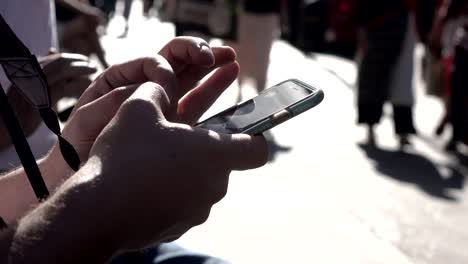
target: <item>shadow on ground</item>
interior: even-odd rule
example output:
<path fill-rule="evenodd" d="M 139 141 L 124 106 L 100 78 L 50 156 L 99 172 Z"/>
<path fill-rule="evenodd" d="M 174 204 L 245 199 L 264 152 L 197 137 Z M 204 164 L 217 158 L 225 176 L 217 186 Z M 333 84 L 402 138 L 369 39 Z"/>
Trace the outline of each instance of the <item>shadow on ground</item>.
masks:
<path fill-rule="evenodd" d="M 313 53 L 309 53 L 308 56 L 309 59 L 312 59 L 318 63 L 322 68 L 324 70 L 332 75 L 343 84 L 347 87 L 351 89 L 354 89 L 356 84 L 348 82 L 345 78 L 343 78 L 341 74 L 336 71 L 335 69 L 327 67 L 319 62 L 317 58 L 317 55 Z M 343 58 L 341 58 L 341 60 L 346 60 Z"/>
<path fill-rule="evenodd" d="M 383 175 L 387 176 L 399 181 L 413 184 L 418 187 L 426 193 L 432 196 L 443 199 L 453 201 L 458 200 L 451 194 L 451 190 L 461 190 L 464 188 L 465 176 L 456 168 L 447 166 L 448 174 L 443 176 L 434 163 L 425 157 L 419 154 L 399 151 L 395 151 L 380 149 L 363 144 L 358 145 L 364 152 L 370 160 L 374 161 L 376 170 Z"/>
<path fill-rule="evenodd" d="M 271 132 L 268 131 L 263 133 L 268 145 L 269 157 L 269 162 L 273 162 L 277 157 L 277 156 L 281 154 L 285 154 L 291 151 L 293 147 L 279 144 L 275 139 Z"/>

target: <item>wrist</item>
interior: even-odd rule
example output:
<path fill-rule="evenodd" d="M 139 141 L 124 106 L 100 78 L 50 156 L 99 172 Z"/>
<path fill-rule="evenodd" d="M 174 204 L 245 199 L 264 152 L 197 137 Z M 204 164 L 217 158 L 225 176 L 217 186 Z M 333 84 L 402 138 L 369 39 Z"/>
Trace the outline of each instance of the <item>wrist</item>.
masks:
<path fill-rule="evenodd" d="M 28 262 L 34 259 L 36 263 L 49 263 L 51 259 L 61 263 L 104 263 L 119 251 L 120 242 L 115 234 L 118 227 L 111 219 L 116 216 L 109 215 L 106 198 L 100 194 L 101 189 L 99 184 L 100 170 L 99 163 L 91 160 L 60 187 L 50 199 L 43 203 L 20 221 L 11 245 L 11 259 L 21 261 Z"/>
<path fill-rule="evenodd" d="M 51 193 L 56 189 L 65 181 L 72 176 L 74 172 L 68 165 L 61 154 L 60 149 L 57 142 L 53 147 L 51 151 L 41 160 L 39 162 L 39 167 L 43 176 L 48 189 Z"/>

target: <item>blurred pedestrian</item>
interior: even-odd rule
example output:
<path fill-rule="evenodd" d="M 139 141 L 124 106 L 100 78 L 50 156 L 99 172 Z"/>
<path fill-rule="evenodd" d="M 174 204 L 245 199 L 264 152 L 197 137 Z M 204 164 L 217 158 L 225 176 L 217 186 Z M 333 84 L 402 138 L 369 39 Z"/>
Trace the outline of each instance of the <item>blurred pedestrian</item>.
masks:
<path fill-rule="evenodd" d="M 442 33 L 442 59 L 448 63 L 445 76 L 447 88 L 445 92 L 446 113 L 437 130 L 438 134 L 442 133 L 445 123 L 449 122 L 452 126 L 452 135 L 446 147 L 447 150 L 457 150 L 458 143 L 463 142 L 467 143 L 468 135 L 468 90 L 466 86 L 468 79 L 465 74 L 468 70 L 468 0 L 452 0 L 448 9 Z"/>
<path fill-rule="evenodd" d="M 124 0 L 124 2 L 123 17 L 125 21 L 125 25 L 123 33 L 119 36 L 119 38 L 123 38 L 127 36 L 129 28 L 129 18 L 132 6 L 133 0 Z"/>
<path fill-rule="evenodd" d="M 242 84 L 249 78 L 253 79 L 256 91 L 260 92 L 266 88 L 268 68 L 270 60 L 270 53 L 275 36 L 279 29 L 280 0 L 264 1 L 244 0 L 239 12 L 238 25 L 238 36 L 236 50 L 238 53 L 238 58 L 241 68 L 239 76 L 239 87 L 242 88 Z"/>
<path fill-rule="evenodd" d="M 398 136 L 400 148 L 410 144 L 409 136 L 416 133 L 413 122 L 412 107 L 414 101 L 412 89 L 413 65 L 413 54 L 415 38 L 414 18 L 410 11 L 409 3 L 404 0 L 387 0 L 383 1 L 361 0 L 358 3 L 359 12 L 359 23 L 362 28 L 363 38 L 361 45 L 362 59 L 359 64 L 358 81 L 358 123 L 368 125 L 368 136 L 367 140 L 370 145 L 376 146 L 375 126 L 379 123 L 383 113 L 384 104 L 388 101 L 393 105 L 393 117 L 395 132 Z"/>
<path fill-rule="evenodd" d="M 153 8 L 154 4 L 154 0 L 143 0 L 143 15 L 148 18 L 151 8 Z M 158 3 L 158 5 L 162 5 L 166 2 L 163 0 L 159 0 Z"/>
<path fill-rule="evenodd" d="M 104 14 L 98 9 L 78 0 L 56 0 L 57 27 L 60 46 L 63 50 L 89 56 L 90 55 L 95 54 L 102 66 L 106 69 L 109 65 L 105 56 L 105 52 L 100 42 L 97 29 L 100 24 L 104 22 Z"/>

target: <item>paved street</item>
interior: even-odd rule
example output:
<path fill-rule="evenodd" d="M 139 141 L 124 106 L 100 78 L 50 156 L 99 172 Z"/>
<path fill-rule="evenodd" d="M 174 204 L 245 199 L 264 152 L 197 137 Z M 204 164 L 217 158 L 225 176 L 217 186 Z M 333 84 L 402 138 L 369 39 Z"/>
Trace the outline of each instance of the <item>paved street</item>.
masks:
<path fill-rule="evenodd" d="M 276 41 L 273 48 L 268 79 L 269 86 L 290 78 L 297 78 L 322 88 L 325 92 L 325 99 L 321 105 L 273 129 L 269 138 L 273 138 L 271 161 L 260 169 L 232 173 L 229 191 L 225 199 L 214 207 L 207 223 L 193 229 L 177 242 L 190 249 L 222 257 L 234 263 L 253 264 L 313 263 L 406 264 L 468 263 L 468 192 L 464 187 L 466 167 L 443 151 L 443 141 L 432 137 L 434 128 L 441 115 L 442 107 L 438 101 L 425 95 L 419 78 L 415 78 L 417 97 L 415 115 L 419 136 L 413 140 L 413 148 L 406 153 L 397 152 L 397 142 L 393 136 L 390 110 L 382 124 L 377 128 L 379 149 L 371 149 L 361 144 L 365 138 L 365 130 L 355 124 L 356 117 L 354 83 L 357 69 L 353 63 L 322 55 L 305 56 L 284 42 Z M 146 20 L 137 14 L 141 9 L 141 2 L 135 2 L 132 12 L 128 37 L 124 39 L 116 38 L 122 25 L 119 17 L 113 20 L 107 34 L 103 39 L 111 63 L 154 53 L 173 36 L 173 26 L 160 23 L 155 19 Z M 235 103 L 238 87 L 234 83 L 206 115 L 212 114 Z M 252 96 L 254 92 L 245 89 L 244 96 Z M 421 57 L 421 50 L 417 49 L 416 56 Z"/>

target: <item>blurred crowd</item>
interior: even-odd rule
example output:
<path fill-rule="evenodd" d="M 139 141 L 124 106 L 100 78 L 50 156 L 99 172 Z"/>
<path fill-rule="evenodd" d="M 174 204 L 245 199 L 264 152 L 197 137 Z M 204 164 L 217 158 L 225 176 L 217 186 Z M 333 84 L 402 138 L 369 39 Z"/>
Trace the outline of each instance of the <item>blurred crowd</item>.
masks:
<path fill-rule="evenodd" d="M 441 99 L 446 108 L 434 133 L 440 137 L 450 125 L 451 135 L 446 145 L 446 150 L 457 150 L 460 143 L 467 143 L 468 116 L 467 91 L 463 74 L 468 63 L 468 38 L 465 31 L 468 11 L 467 0 L 322 0 L 310 1 L 294 0 L 288 1 L 216 0 L 143 0 L 143 16 L 156 16 L 162 21 L 174 23 L 176 36 L 188 35 L 201 37 L 208 41 L 213 38 L 220 39 L 236 50 L 238 60 L 241 66 L 238 81 L 240 87 L 247 81 L 252 81 L 258 92 L 266 88 L 269 57 L 273 41 L 279 38 L 284 39 L 302 51 L 329 53 L 356 61 L 358 66 L 357 93 L 357 103 L 358 123 L 367 126 L 367 144 L 377 147 L 378 141 L 375 129 L 383 115 L 384 106 L 388 101 L 392 106 L 395 133 L 402 149 L 411 144 L 411 138 L 417 131 L 413 119 L 413 106 L 415 101 L 412 83 L 415 63 L 421 63 L 427 93 Z M 129 28 L 129 18 L 133 0 L 122 0 L 123 14 L 116 14 L 118 0 L 42 0 L 30 4 L 36 6 L 30 22 L 36 26 L 41 25 L 40 17 L 44 17 L 50 27 L 46 32 L 38 28 L 37 32 L 45 32 L 36 43 L 32 44 L 34 34 L 28 33 L 16 13 L 24 12 L 20 3 L 2 3 L 7 20 L 22 39 L 30 39 L 35 55 L 48 56 L 59 51 L 96 57 L 102 68 L 108 68 L 105 50 L 100 42 L 100 35 L 105 34 L 108 23 L 116 15 L 123 16 L 125 25 L 119 38 L 126 38 Z M 89 83 L 96 69 L 87 69 L 80 72 L 69 70 L 83 84 L 81 90 Z M 422 61 L 414 61 L 414 51 L 416 43 L 420 43 L 426 48 Z M 70 108 L 59 114 L 64 121 L 70 112 Z M 79 96 L 81 89 L 75 89 L 72 96 Z M 86 60 L 68 58 L 69 63 Z M 243 100 L 241 88 L 237 100 Z M 14 155 L 10 152 L 7 156 L 9 160 Z M 25 127 L 38 127 L 33 125 L 24 124 Z M 44 65 L 51 59 L 46 57 Z M 49 18 L 51 11 L 56 15 Z"/>
<path fill-rule="evenodd" d="M 65 122 L 74 107 L 59 109 L 58 102 L 64 98 L 78 98 L 85 93 L 73 116 L 81 117 L 85 121 L 69 121 L 64 130 L 68 138 L 80 137 L 77 147 L 89 147 L 82 159 L 86 162 L 94 141 L 114 139 L 110 137 L 96 138 L 97 132 L 92 140 L 85 130 L 94 129 L 86 121 L 102 126 L 109 123 L 113 114 L 100 114 L 115 109 L 117 116 L 125 114 L 125 110 L 140 114 L 149 107 L 135 108 L 133 101 L 98 100 L 99 96 L 110 98 L 104 94 L 128 93 L 134 88 L 137 103 L 158 98 L 150 104 L 157 110 L 146 115 L 147 121 L 141 130 L 120 128 L 119 123 L 125 128 L 141 127 L 140 118 L 121 118 L 107 126 L 109 134 L 117 132 L 116 140 L 98 144 L 98 155 L 118 157 L 113 164 L 130 165 L 143 169 L 114 171 L 128 177 L 145 173 L 148 178 L 136 185 L 133 192 L 124 192 L 135 178 L 121 181 L 122 193 L 110 191 L 109 196 L 137 195 L 143 192 L 138 189 L 149 184 L 160 188 L 164 183 L 146 184 L 149 179 L 159 179 L 153 175 L 154 157 L 163 157 L 158 164 L 173 164 L 175 169 L 181 169 L 180 175 L 193 176 L 182 169 L 200 170 L 200 158 L 204 158 L 206 172 L 195 172 L 199 176 L 210 175 L 214 178 L 181 177 L 180 181 L 168 186 L 179 188 L 181 181 L 191 183 L 178 195 L 193 194 L 187 201 L 214 193 L 214 197 L 205 197 L 209 202 L 203 201 L 204 214 L 195 221 L 183 222 L 175 234 L 179 236 L 192 226 L 206 220 L 206 211 L 226 193 L 228 175 L 231 170 L 256 168 L 266 163 L 267 149 L 264 138 L 247 136 L 234 140 L 230 137 L 211 139 L 206 145 L 199 137 L 214 137 L 182 125 L 177 138 L 175 126 L 165 128 L 164 115 L 171 121 L 193 125 L 201 115 L 236 78 L 241 88 L 246 81 L 252 80 L 257 93 L 266 88 L 270 52 L 275 39 L 282 38 L 304 52 L 324 52 L 355 60 L 358 66 L 357 93 L 357 122 L 367 127 L 367 144 L 376 148 L 379 144 L 375 128 L 381 121 L 386 103 L 391 104 L 395 135 L 402 151 L 411 145 L 411 138 L 418 133 L 413 116 L 415 97 L 413 85 L 415 63 L 421 63 L 427 93 L 440 99 L 446 107 L 434 133 L 439 136 L 445 133 L 445 127 L 451 127 L 446 147 L 447 151 L 456 151 L 463 144 L 468 144 L 468 78 L 464 79 L 468 70 L 468 0 L 269 0 L 143 0 L 143 16 L 156 16 L 162 21 L 174 23 L 176 36 L 190 35 L 204 38 L 177 38 L 162 49 L 157 59 L 145 58 L 110 67 L 101 39 L 110 21 L 116 14 L 116 0 L 2 0 L 0 7 L 1 15 L 17 36 L 38 58 L 36 67 L 41 67 L 49 85 L 50 103 Z M 5 76 L 0 72 L 0 82 L 37 158 L 49 153 L 56 154 L 56 137 L 42 122 L 41 117 L 34 108 Z M 7 172 L 21 164 L 9 139 L 6 124 L 0 123 L 0 172 Z M 132 0 L 122 0 L 125 25 L 119 37 L 125 38 L 129 30 Z M 17 221 L 31 206 L 33 198 L 12 200 L 22 204 L 11 221 Z M 143 78 L 157 78 L 148 80 L 160 84 L 165 89 L 149 89 L 151 96 L 144 96 L 145 85 L 138 86 Z M 117 133 L 156 131 L 164 127 L 161 139 L 149 134 L 145 137 Z M 129 201 L 127 210 L 120 210 L 121 200 L 116 198 L 113 208 L 120 212 L 139 213 Z M 425 53 L 421 61 L 415 61 L 414 51 L 417 43 L 424 45 Z M 237 51 L 224 47 L 210 47 L 208 43 L 211 39 L 220 39 Z M 144 187 L 149 195 L 135 200 L 144 203 L 160 192 Z M 184 215 L 193 205 L 182 202 L 177 216 Z M 118 112 L 119 106 L 106 107 L 99 104 L 117 102 L 129 106 Z M 53 169 L 43 171 L 51 175 L 62 160 L 53 155 Z M 180 166 L 174 156 L 191 158 L 187 166 Z M 183 91 L 197 90 L 182 98 L 174 84 L 181 85 Z M 16 191 L 15 183 L 5 181 L 4 188 Z M 216 193 L 211 188 L 214 180 L 222 179 Z M 178 180 L 169 169 L 164 180 Z M 25 179 L 19 169 L 10 179 Z M 218 171 L 224 178 L 213 173 L 213 164 L 221 164 Z M 92 65 L 88 56 L 94 56 L 101 66 Z M 137 219 L 130 213 L 130 218 L 122 218 L 121 224 Z M 107 184 L 113 190 L 117 177 L 113 177 Z M 198 192 L 191 185 L 208 184 Z M 148 212 L 160 212 L 156 209 L 142 212 L 141 219 L 146 218 Z M 96 79 L 95 74 L 101 69 L 106 69 L 101 77 Z M 67 166 L 60 176 L 70 177 Z M 7 48 L 2 47 L 3 55 L 12 56 Z M 173 240 L 174 236 L 166 236 L 157 241 Z M 57 177 L 55 189 L 65 180 Z M 195 145 L 185 145 L 191 135 Z M 203 79 L 208 73 L 218 68 L 210 78 Z M 156 150 L 170 154 L 150 155 Z M 180 150 L 179 155 L 168 153 L 176 148 Z M 140 145 L 126 149 L 139 139 Z M 159 116 L 157 125 L 153 119 L 156 111 Z M 67 206 L 61 205 L 50 207 L 59 210 Z M 208 146 L 214 147 L 211 153 L 206 154 Z M 101 107 L 99 111 L 92 109 L 93 104 Z M 146 142 L 151 140 L 160 140 L 152 145 Z M 243 100 L 240 89 L 237 101 Z M 221 152 L 218 144 L 225 147 L 225 152 Z M 129 249 L 140 248 L 130 243 Z M 142 235 L 148 229 L 142 225 Z M 128 144 L 111 144 L 124 141 Z M 20 181 L 19 186 L 28 186 Z M 19 196 L 12 191 L 12 197 Z M 127 159 L 133 155 L 138 158 Z M 40 223 L 49 223 L 47 219 Z"/>
<path fill-rule="evenodd" d="M 444 132 L 444 128 L 449 124 L 452 128 L 452 134 L 445 148 L 451 151 L 456 150 L 458 145 L 467 141 L 468 106 L 463 77 L 466 50 L 465 23 L 467 0 L 392 0 L 374 1 L 370 0 L 264 1 L 191 1 L 162 1 L 159 10 L 165 20 L 175 23 L 177 35 L 191 34 L 225 39 L 237 49 L 241 66 L 240 83 L 247 77 L 254 78 L 258 92 L 265 88 L 269 54 L 273 38 L 281 38 L 305 52 L 324 52 L 355 60 L 358 65 L 357 95 L 358 123 L 368 126 L 368 143 L 373 146 L 378 145 L 374 127 L 381 121 L 385 102 L 389 102 L 393 109 L 394 129 L 402 149 L 411 144 L 411 136 L 417 133 L 413 118 L 413 106 L 415 102 L 413 87 L 414 63 L 421 63 L 427 93 L 441 99 L 445 106 L 445 112 L 434 134 L 439 136 Z M 417 43 L 421 43 L 426 50 L 422 61 L 414 62 L 414 51 Z"/>

